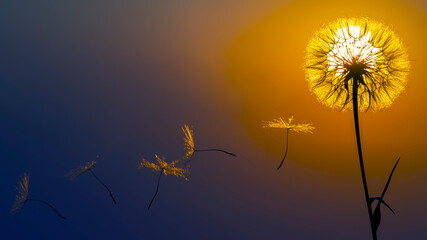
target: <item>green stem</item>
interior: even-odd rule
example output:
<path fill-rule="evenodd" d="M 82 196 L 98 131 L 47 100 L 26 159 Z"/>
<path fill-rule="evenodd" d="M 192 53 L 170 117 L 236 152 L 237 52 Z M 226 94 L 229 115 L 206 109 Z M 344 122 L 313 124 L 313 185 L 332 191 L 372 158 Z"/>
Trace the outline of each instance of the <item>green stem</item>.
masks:
<path fill-rule="evenodd" d="M 373 227 L 372 220 L 372 211 L 368 189 L 365 172 L 363 160 L 361 144 L 360 135 L 359 125 L 358 108 L 358 83 L 359 79 L 363 76 L 359 75 L 353 77 L 353 99 L 352 97 L 355 128 L 357 144 L 359 160 L 361 172 L 365 198 L 367 206 L 369 217 L 371 228 L 372 236 L 374 240 L 377 240 L 376 232 Z"/>

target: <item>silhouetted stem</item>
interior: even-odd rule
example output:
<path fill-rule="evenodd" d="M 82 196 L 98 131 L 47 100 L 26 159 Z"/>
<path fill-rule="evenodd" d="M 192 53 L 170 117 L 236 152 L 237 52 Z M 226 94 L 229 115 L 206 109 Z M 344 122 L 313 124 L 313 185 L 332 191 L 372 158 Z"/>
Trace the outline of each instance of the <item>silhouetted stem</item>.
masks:
<path fill-rule="evenodd" d="M 288 140 L 289 130 L 290 129 L 286 128 L 286 147 L 285 154 L 280 164 L 277 169 L 278 170 L 279 170 L 284 162 L 285 158 L 286 158 L 288 150 Z"/>
<path fill-rule="evenodd" d="M 392 170 L 390 174 L 387 182 L 385 186 L 381 195 L 381 199 L 383 198 L 386 192 L 390 182 L 393 174 L 400 160 L 400 157 L 399 157 Z"/>
<path fill-rule="evenodd" d="M 63 220 L 67 220 L 66 219 L 62 214 L 60 214 L 58 210 L 49 203 L 45 201 L 37 199 L 28 198 L 27 201 L 33 201 L 42 203 L 46 205 L 56 212 L 58 216 L 60 216 Z"/>
<path fill-rule="evenodd" d="M 157 183 L 157 185 L 155 193 L 148 206 L 147 210 L 149 210 L 154 200 L 158 193 L 160 182 L 161 177 L 163 172 L 163 169 L 162 169 L 159 176 Z"/>
<path fill-rule="evenodd" d="M 399 157 L 392 170 L 390 174 L 386 184 L 381 195 L 381 198 L 380 198 L 382 201 L 386 192 L 390 182 L 393 174 L 400 160 L 400 157 Z M 376 209 L 380 207 L 381 201 L 379 201 L 376 207 Z M 389 207 L 392 212 L 394 213 L 394 211 Z"/>
<path fill-rule="evenodd" d="M 372 235 L 373 239 L 375 240 L 377 239 L 376 232 L 374 229 L 372 222 L 372 209 L 370 204 L 370 200 L 366 178 L 363 160 L 363 159 L 360 136 L 359 124 L 358 111 L 358 83 L 359 79 L 363 76 L 360 75 L 355 77 L 353 77 L 353 99 L 352 97 L 355 128 L 357 144 L 359 160 L 362 178 L 364 190 L 364 193 L 368 210 L 369 217 Z"/>
<path fill-rule="evenodd" d="M 232 156 L 236 157 L 236 155 L 232 153 L 219 149 L 204 149 L 200 150 L 194 150 L 194 152 L 198 152 L 211 151 L 217 151 L 225 153 Z"/>
<path fill-rule="evenodd" d="M 114 198 L 112 193 L 110 189 L 108 188 L 106 184 L 101 181 L 95 174 L 92 169 L 90 171 L 95 178 L 96 178 L 98 182 L 102 184 L 107 190 L 108 191 L 110 196 L 114 203 L 115 205 L 116 203 L 116 202 L 115 198 Z"/>

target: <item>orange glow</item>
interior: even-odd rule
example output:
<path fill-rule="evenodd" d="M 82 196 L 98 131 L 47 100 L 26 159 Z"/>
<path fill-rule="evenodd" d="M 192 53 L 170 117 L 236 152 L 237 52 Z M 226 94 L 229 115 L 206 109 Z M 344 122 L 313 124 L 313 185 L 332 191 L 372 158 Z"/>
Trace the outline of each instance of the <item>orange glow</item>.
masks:
<path fill-rule="evenodd" d="M 355 4 L 339 0 L 313 1 L 304 0 L 292 2 L 263 19 L 247 27 L 227 51 L 227 85 L 233 90 L 234 98 L 238 97 L 241 108 L 238 116 L 249 137 L 255 140 L 260 147 L 278 156 L 282 154 L 282 136 L 279 132 L 274 138 L 258 126 L 262 120 L 280 115 L 294 114 L 303 119 L 309 119 L 316 127 L 316 134 L 309 138 L 295 134 L 296 142 L 300 138 L 306 144 L 293 146 L 293 151 L 288 160 L 297 159 L 299 164 L 326 171 L 349 175 L 357 175 L 354 164 L 357 154 L 354 148 L 355 142 L 351 113 L 324 109 L 308 88 L 304 69 L 306 48 L 314 33 L 327 23 L 332 22 L 339 18 L 368 18 L 391 26 L 400 39 L 404 41 L 411 64 L 411 70 L 407 78 L 409 80 L 405 90 L 395 99 L 392 106 L 386 111 L 367 112 L 361 116 L 362 141 L 365 147 L 366 167 L 372 175 L 383 175 L 384 166 L 392 165 L 394 160 L 400 155 L 404 162 L 398 173 L 411 172 L 427 168 L 427 163 L 424 159 L 423 146 L 427 140 L 427 136 L 418 133 L 427 131 L 427 113 L 419 110 L 427 107 L 424 97 L 427 84 L 424 71 L 427 35 L 425 30 L 426 16 L 403 1 L 374 1 L 362 0 Z M 328 159 L 326 163 L 317 159 Z M 348 156 L 353 151 L 354 157 Z M 310 145 L 310 151 L 306 150 Z"/>

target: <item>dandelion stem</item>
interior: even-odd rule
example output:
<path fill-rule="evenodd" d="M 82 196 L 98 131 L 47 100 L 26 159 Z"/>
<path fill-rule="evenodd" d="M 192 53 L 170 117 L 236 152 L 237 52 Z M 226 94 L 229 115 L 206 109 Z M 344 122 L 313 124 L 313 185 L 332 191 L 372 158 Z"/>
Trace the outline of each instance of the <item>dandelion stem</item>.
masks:
<path fill-rule="evenodd" d="M 149 210 L 154 200 L 158 193 L 160 182 L 161 177 L 163 173 L 163 168 L 160 172 L 159 177 L 157 183 L 157 185 L 155 193 L 148 206 L 147 210 Z"/>
<path fill-rule="evenodd" d="M 353 76 L 353 86 L 352 88 L 353 94 L 352 98 L 355 128 L 357 144 L 359 160 L 362 178 L 364 190 L 364 193 L 368 210 L 371 228 L 372 236 L 374 240 L 376 240 L 377 239 L 376 232 L 374 229 L 372 222 L 372 209 L 370 204 L 370 200 L 366 178 L 363 160 L 361 144 L 360 135 L 359 123 L 358 110 L 358 82 L 361 80 L 362 76 L 360 75 L 356 75 L 358 76 Z"/>
<path fill-rule="evenodd" d="M 58 210 L 49 203 L 45 201 L 37 199 L 28 198 L 27 201 L 33 201 L 42 203 L 46 205 L 56 212 L 58 216 L 60 216 L 63 220 L 67 220 L 66 219 L 62 214 L 60 214 Z"/>
<path fill-rule="evenodd" d="M 209 151 L 217 151 L 222 152 L 229 155 L 236 157 L 236 155 L 232 153 L 219 149 L 204 149 L 200 150 L 194 150 L 194 152 L 198 152 Z"/>
<path fill-rule="evenodd" d="M 277 169 L 278 170 L 279 170 L 284 162 L 285 159 L 287 155 L 288 149 L 289 130 L 290 129 L 286 128 L 286 147 L 285 154 L 280 164 Z"/>
<path fill-rule="evenodd" d="M 116 202 L 115 198 L 114 198 L 112 193 L 110 189 L 108 188 L 106 184 L 101 181 L 95 174 L 91 168 L 90 170 L 89 170 L 92 174 L 97 180 L 100 183 L 106 188 L 109 193 L 110 196 L 114 203 L 115 205 L 116 203 Z"/>

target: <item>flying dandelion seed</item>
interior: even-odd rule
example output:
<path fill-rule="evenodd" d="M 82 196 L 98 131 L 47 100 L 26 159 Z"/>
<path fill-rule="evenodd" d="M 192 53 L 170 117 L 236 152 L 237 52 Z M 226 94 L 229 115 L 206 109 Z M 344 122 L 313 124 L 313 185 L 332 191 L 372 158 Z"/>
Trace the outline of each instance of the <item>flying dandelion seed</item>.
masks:
<path fill-rule="evenodd" d="M 405 88 L 409 69 L 408 57 L 401 41 L 390 28 L 380 23 L 365 18 L 359 19 L 352 18 L 348 19 L 338 19 L 320 30 L 307 46 L 306 65 L 306 78 L 312 91 L 318 98 L 321 103 L 334 108 L 345 109 L 350 108 L 353 97 L 353 81 L 357 87 L 358 108 L 363 111 L 369 109 L 380 109 L 389 107 Z"/>
<path fill-rule="evenodd" d="M 195 151 L 195 148 L 193 136 L 193 130 L 189 126 L 185 124 L 182 128 L 182 130 L 184 134 L 184 143 L 185 157 L 190 160 L 193 156 Z"/>
<path fill-rule="evenodd" d="M 273 121 L 264 121 L 263 128 L 279 128 L 293 131 L 298 132 L 309 133 L 313 133 L 313 130 L 316 128 L 312 126 L 312 124 L 305 123 L 301 124 L 292 124 L 293 119 L 293 115 L 292 117 L 288 119 L 288 122 L 281 118 L 272 120 Z"/>
<path fill-rule="evenodd" d="M 379 206 L 373 214 L 371 204 L 373 200 L 369 194 L 364 167 L 360 136 L 358 112 L 370 109 L 380 109 L 389 107 L 405 88 L 409 69 L 408 57 L 401 41 L 390 28 L 378 22 L 365 18 L 360 19 L 352 18 L 343 18 L 335 21 L 320 30 L 307 46 L 306 65 L 306 76 L 311 90 L 317 96 L 319 101 L 330 107 L 343 110 L 352 107 L 353 111 L 359 161 L 362 179 L 373 239 L 377 239 L 376 232 L 379 225 Z"/>
<path fill-rule="evenodd" d="M 139 169 L 144 168 L 150 168 L 154 171 L 160 171 L 160 172 L 157 183 L 156 191 L 149 204 L 147 210 L 149 210 L 154 200 L 158 193 L 159 190 L 160 180 L 163 173 L 166 177 L 168 175 L 172 175 L 178 177 L 183 178 L 188 181 L 188 178 L 186 177 L 187 171 L 188 173 L 187 169 L 181 168 L 174 166 L 180 161 L 176 160 L 171 162 L 172 163 L 168 163 L 165 161 L 165 157 L 161 158 L 156 154 L 155 153 L 155 157 L 158 163 L 158 166 L 154 163 L 148 161 L 143 158 L 139 166 Z"/>
<path fill-rule="evenodd" d="M 288 122 L 281 118 L 272 120 L 273 121 L 264 121 L 263 124 L 263 128 L 275 128 L 286 129 L 286 147 L 285 154 L 280 164 L 277 169 L 278 170 L 281 168 L 282 164 L 283 164 L 288 152 L 288 147 L 289 131 L 292 131 L 306 133 L 312 133 L 315 128 L 312 124 L 305 123 L 301 124 L 294 124 L 292 123 L 293 119 L 293 115 L 292 117 L 288 119 Z"/>
<path fill-rule="evenodd" d="M 188 159 L 188 163 L 189 163 L 196 152 L 216 151 L 225 153 L 226 154 L 236 157 L 236 155 L 232 153 L 219 149 L 195 149 L 195 147 L 193 135 L 193 129 L 187 125 L 185 124 L 182 128 L 182 130 L 184 134 L 184 144 L 185 158 Z"/>
<path fill-rule="evenodd" d="M 65 175 L 72 180 L 85 173 L 89 171 L 91 171 L 92 167 L 96 164 L 96 161 L 91 161 L 93 162 L 88 162 L 84 165 L 70 171 Z"/>
<path fill-rule="evenodd" d="M 17 191 L 18 192 L 15 198 L 15 201 L 12 208 L 12 212 L 18 212 L 24 205 L 28 199 L 29 191 L 29 178 L 27 174 L 24 174 L 24 175 L 21 181 L 18 182 Z"/>
<path fill-rule="evenodd" d="M 84 165 L 70 171 L 65 175 L 67 177 L 71 179 L 69 180 L 72 180 L 83 174 L 87 172 L 90 172 L 100 184 L 104 186 L 104 187 L 108 192 L 115 205 L 116 203 L 116 201 L 112 193 L 112 192 L 106 184 L 96 175 L 95 174 L 93 170 L 93 167 L 96 163 L 96 161 L 91 161 L 93 162 L 88 162 Z M 99 156 L 100 155 L 97 155 L 97 159 Z"/>
<path fill-rule="evenodd" d="M 16 213 L 22 209 L 25 204 L 29 201 L 38 202 L 43 204 L 49 207 L 53 210 L 55 211 L 55 213 L 63 219 L 66 220 L 66 219 L 63 215 L 59 213 L 60 212 L 49 203 L 43 200 L 36 199 L 32 198 L 29 198 L 29 178 L 27 174 L 24 174 L 23 178 L 18 182 L 17 191 L 18 192 L 16 196 L 15 195 L 15 200 L 13 205 L 12 208 L 12 213 Z"/>

